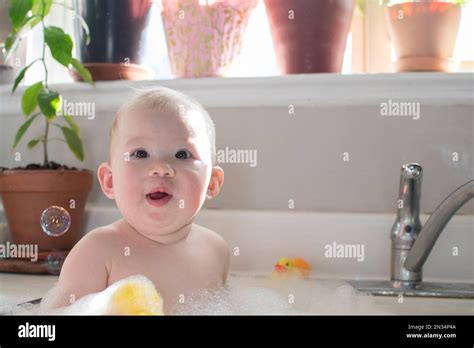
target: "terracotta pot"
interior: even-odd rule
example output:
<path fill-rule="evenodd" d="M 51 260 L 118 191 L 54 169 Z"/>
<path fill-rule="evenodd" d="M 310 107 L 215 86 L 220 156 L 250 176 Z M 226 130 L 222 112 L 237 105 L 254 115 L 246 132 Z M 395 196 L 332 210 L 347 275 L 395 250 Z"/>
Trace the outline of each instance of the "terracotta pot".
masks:
<path fill-rule="evenodd" d="M 154 71 L 151 69 L 141 65 L 116 63 L 85 63 L 83 64 L 90 72 L 93 80 L 96 81 L 123 80 L 151 80 L 154 75 Z M 75 70 L 71 69 L 69 71 L 75 81 L 83 81 L 83 79 Z"/>
<path fill-rule="evenodd" d="M 265 0 L 265 4 L 277 61 L 280 71 L 284 74 L 331 72 L 341 72 L 347 36 L 350 29 L 354 8 L 354 0 Z"/>
<path fill-rule="evenodd" d="M 66 251 L 71 249 L 78 239 L 78 232 L 83 219 L 84 208 L 88 193 L 92 187 L 92 172 L 87 170 L 6 170 L 0 173 L 0 191 L 7 220 L 12 240 L 14 244 L 37 244 L 39 251 Z M 63 207 L 70 213 L 71 223 L 69 230 L 61 236 L 50 236 L 43 232 L 40 222 L 41 213 L 47 208 L 54 205 Z"/>
<path fill-rule="evenodd" d="M 242 40 L 251 12 L 257 4 L 257 0 L 208 0 L 208 2 L 195 0 L 162 0 L 162 17 L 166 37 L 171 70 L 175 77 L 199 77 L 220 76 L 240 52 Z"/>
<path fill-rule="evenodd" d="M 456 64 L 451 58 L 453 53 L 460 22 L 461 10 L 460 6 L 451 3 L 427 1 L 429 2 L 404 3 L 392 6 L 386 9 L 386 14 L 389 33 L 397 55 L 397 59 L 393 66 L 396 71 L 451 71 L 456 70 Z"/>

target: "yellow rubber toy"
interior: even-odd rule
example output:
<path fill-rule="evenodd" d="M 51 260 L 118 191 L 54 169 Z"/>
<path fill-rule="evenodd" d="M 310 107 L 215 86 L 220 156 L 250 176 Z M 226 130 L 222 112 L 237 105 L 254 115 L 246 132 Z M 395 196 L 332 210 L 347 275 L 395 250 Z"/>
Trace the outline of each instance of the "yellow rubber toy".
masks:
<path fill-rule="evenodd" d="M 155 288 L 153 281 L 142 275 L 134 275 L 121 280 L 114 283 L 101 292 L 87 295 L 77 301 L 71 305 L 62 309 L 64 314 L 95 315 L 163 315 L 163 302 L 162 298 Z"/>
<path fill-rule="evenodd" d="M 310 275 L 311 269 L 310 264 L 301 258 L 296 258 L 292 259 L 284 257 L 278 260 L 274 267 L 273 278 L 285 278 L 297 276 L 296 277 L 306 278 Z"/>
<path fill-rule="evenodd" d="M 161 297 L 156 290 L 153 284 L 149 281 L 139 280 L 141 281 L 132 280 L 119 285 L 110 298 L 107 314 L 118 315 L 159 315 L 163 314 L 163 302 Z"/>

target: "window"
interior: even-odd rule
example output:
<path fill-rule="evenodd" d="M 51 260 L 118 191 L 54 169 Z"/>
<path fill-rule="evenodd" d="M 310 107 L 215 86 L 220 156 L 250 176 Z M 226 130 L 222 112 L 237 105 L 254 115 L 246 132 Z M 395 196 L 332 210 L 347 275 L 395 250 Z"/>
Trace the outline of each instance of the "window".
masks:
<path fill-rule="evenodd" d="M 389 38 L 385 19 L 384 6 L 379 5 L 377 0 L 362 0 L 363 16 L 359 11 L 355 11 L 350 33 L 347 38 L 342 68 L 342 73 L 371 73 L 388 72 L 392 71 L 391 64 L 395 58 L 394 50 Z M 278 70 L 265 7 L 263 0 L 258 0 L 258 4 L 251 14 L 243 40 L 241 51 L 228 68 L 224 76 L 229 77 L 273 76 L 281 74 Z M 144 34 L 145 38 L 144 57 L 143 64 L 152 68 L 155 72 L 155 79 L 169 79 L 173 78 L 170 68 L 166 41 L 159 7 L 155 2 L 151 9 L 149 24 Z M 462 7 L 461 22 L 454 53 L 454 59 L 459 61 L 459 71 L 474 71 L 474 46 L 471 41 L 474 30 L 474 0 L 468 0 Z M 71 22 L 73 16 L 69 10 L 59 6 L 54 6 L 47 23 L 62 27 L 67 32 L 74 36 L 74 27 Z M 29 34 L 26 62 L 30 62 L 41 54 L 39 47 L 42 39 L 41 29 L 38 25 L 36 30 Z M 51 82 L 71 82 L 72 78 L 65 72 L 63 67 L 55 65 L 50 72 Z M 41 70 L 39 66 L 30 70 L 25 83 L 37 80 Z M 71 4 L 70 0 L 65 2 Z"/>

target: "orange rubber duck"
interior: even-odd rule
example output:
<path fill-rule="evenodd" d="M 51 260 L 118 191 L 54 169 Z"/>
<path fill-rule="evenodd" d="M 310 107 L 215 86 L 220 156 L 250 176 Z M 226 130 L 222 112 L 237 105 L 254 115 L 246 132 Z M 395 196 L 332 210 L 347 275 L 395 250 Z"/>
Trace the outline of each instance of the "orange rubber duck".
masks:
<path fill-rule="evenodd" d="M 284 257 L 279 259 L 277 263 L 275 264 L 274 269 L 273 276 L 279 278 L 285 278 L 289 276 L 296 276 L 304 278 L 308 277 L 311 271 L 311 265 L 302 258 L 296 258 L 292 259 Z"/>

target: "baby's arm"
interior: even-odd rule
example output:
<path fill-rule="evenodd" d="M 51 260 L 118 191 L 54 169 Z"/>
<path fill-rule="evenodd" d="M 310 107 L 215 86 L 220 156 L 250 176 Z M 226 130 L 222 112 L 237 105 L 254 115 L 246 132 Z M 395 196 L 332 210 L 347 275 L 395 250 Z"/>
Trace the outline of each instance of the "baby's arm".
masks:
<path fill-rule="evenodd" d="M 220 236 L 216 234 L 217 238 L 217 240 L 216 245 L 220 255 L 222 262 L 224 266 L 223 268 L 222 281 L 222 286 L 226 286 L 228 274 L 230 263 L 230 252 L 229 247 L 226 241 Z"/>
<path fill-rule="evenodd" d="M 106 243 L 109 236 L 102 230 L 105 228 L 98 228 L 86 234 L 74 247 L 68 255 L 63 265 L 57 285 L 51 296 L 53 297 L 45 303 L 45 308 L 55 308 L 69 305 L 85 295 L 98 292 L 104 290 L 107 286 L 108 272 L 106 258 L 108 253 L 108 249 Z"/>
<path fill-rule="evenodd" d="M 226 286 L 227 284 L 227 280 L 230 263 L 230 253 L 228 247 L 226 243 L 225 255 L 223 281 L 223 285 Z"/>

